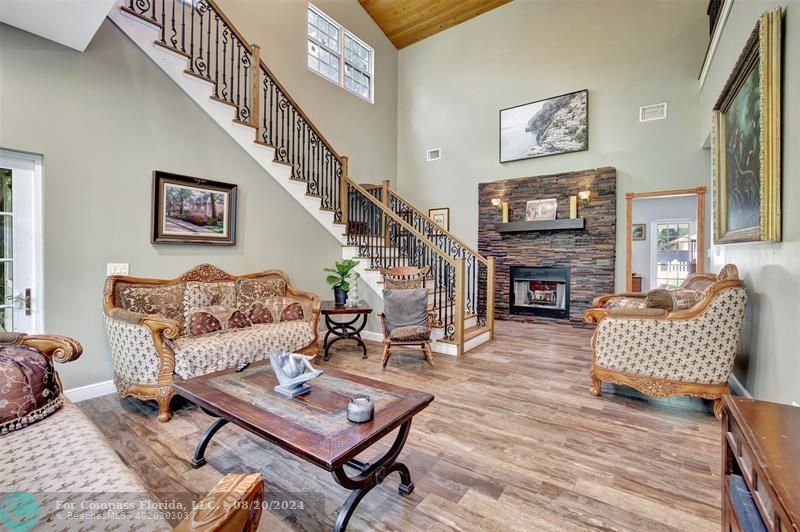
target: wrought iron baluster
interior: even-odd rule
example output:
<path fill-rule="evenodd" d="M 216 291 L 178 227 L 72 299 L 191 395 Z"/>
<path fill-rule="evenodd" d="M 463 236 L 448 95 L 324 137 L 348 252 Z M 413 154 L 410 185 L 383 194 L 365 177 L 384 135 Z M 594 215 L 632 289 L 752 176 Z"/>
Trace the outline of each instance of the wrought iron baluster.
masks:
<path fill-rule="evenodd" d="M 211 65 L 211 29 L 212 23 L 211 18 L 212 14 L 212 10 L 208 7 L 207 39 L 207 44 L 206 51 L 207 49 L 206 58 L 206 77 L 210 79 L 211 73 L 210 69 Z M 202 40 L 202 33 L 201 38 Z"/>
<path fill-rule="evenodd" d="M 190 49 L 189 53 L 190 57 L 189 62 L 190 71 L 193 72 L 195 71 L 194 58 L 194 38 L 195 18 L 195 14 L 196 6 L 192 2 L 190 9 Z"/>
<path fill-rule="evenodd" d="M 161 30 L 160 34 L 161 34 L 160 42 L 166 44 L 165 33 L 166 29 L 165 18 L 165 0 L 161 0 Z M 153 19 L 156 20 L 155 15 L 155 1 L 153 4 Z"/>
<path fill-rule="evenodd" d="M 219 68 L 218 70 L 219 62 L 219 21 L 220 19 L 219 14 L 215 14 L 215 43 L 214 48 L 215 52 L 214 59 L 214 96 L 218 98 L 219 96 Z"/>
<path fill-rule="evenodd" d="M 183 2 L 181 2 L 181 51 L 186 53 L 185 42 L 185 18 L 186 8 Z"/>

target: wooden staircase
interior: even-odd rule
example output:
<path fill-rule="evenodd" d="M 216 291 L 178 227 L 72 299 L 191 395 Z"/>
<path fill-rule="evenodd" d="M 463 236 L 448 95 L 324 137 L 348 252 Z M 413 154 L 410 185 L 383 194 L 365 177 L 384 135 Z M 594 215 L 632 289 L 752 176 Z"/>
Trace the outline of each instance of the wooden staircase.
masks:
<path fill-rule="evenodd" d="M 343 258 L 359 258 L 361 278 L 378 296 L 382 296 L 380 269 L 404 264 L 430 268 L 429 303 L 436 326 L 432 348 L 435 352 L 459 355 L 492 338 L 494 327 L 494 259 L 482 256 L 436 223 L 390 188 L 388 180 L 378 185 L 359 185 L 349 177 L 347 156 L 339 155 L 261 59 L 259 46 L 248 42 L 213 0 L 121 0 L 108 17 L 283 187 L 343 246 Z"/>

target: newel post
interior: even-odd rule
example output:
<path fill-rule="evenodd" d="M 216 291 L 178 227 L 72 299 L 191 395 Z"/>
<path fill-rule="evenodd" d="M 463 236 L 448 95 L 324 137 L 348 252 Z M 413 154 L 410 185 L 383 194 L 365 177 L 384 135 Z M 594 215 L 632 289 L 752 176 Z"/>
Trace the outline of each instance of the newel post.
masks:
<path fill-rule="evenodd" d="M 256 140 L 258 140 L 260 109 L 260 90 L 261 78 L 260 55 L 260 46 L 256 44 L 252 44 L 252 60 L 251 69 L 252 73 L 251 80 L 252 82 L 250 94 L 250 125 L 256 128 Z"/>
<path fill-rule="evenodd" d="M 465 260 L 462 256 L 455 259 L 455 291 L 454 314 L 454 323 L 455 331 L 454 338 L 457 348 L 457 356 L 461 356 L 464 351 L 464 336 L 465 314 Z"/>
<path fill-rule="evenodd" d="M 385 206 L 389 209 L 391 209 L 390 202 L 390 180 L 387 179 L 382 181 L 382 201 Z M 384 236 L 384 246 L 388 247 L 390 245 L 389 226 L 389 221 L 386 213 L 384 211 L 382 214 L 382 225 Z"/>
<path fill-rule="evenodd" d="M 494 326 L 495 304 L 495 256 L 487 256 L 487 274 L 486 299 L 487 303 L 486 316 L 486 325 L 490 332 L 491 338 L 494 338 Z"/>
<path fill-rule="evenodd" d="M 345 234 L 349 233 L 349 212 L 348 191 L 348 187 L 347 183 L 349 178 L 349 164 L 347 156 L 341 156 L 341 163 L 342 167 L 341 176 L 339 180 L 339 201 L 341 213 L 341 222 L 345 227 Z"/>

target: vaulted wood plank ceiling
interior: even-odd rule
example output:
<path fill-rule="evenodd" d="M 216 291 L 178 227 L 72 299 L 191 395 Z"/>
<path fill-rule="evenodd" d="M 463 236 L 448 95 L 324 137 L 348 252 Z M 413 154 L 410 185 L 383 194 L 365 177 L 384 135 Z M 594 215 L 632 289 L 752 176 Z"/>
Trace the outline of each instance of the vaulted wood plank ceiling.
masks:
<path fill-rule="evenodd" d="M 396 48 L 400 49 L 475 17 L 511 1 L 512 0 L 358 0 L 362 6 L 387 36 Z"/>

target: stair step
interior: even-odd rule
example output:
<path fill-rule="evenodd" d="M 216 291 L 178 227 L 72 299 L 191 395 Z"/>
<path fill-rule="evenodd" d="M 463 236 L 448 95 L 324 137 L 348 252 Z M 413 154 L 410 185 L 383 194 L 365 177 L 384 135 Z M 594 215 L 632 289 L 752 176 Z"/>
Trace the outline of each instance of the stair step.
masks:
<path fill-rule="evenodd" d="M 464 343 L 487 332 L 491 331 L 489 328 L 475 325 L 477 326 L 470 327 L 464 330 L 463 339 Z M 443 343 L 453 344 L 457 343 L 452 340 L 444 339 L 445 338 L 436 340 Z"/>
<path fill-rule="evenodd" d="M 178 49 L 172 46 L 158 40 L 155 41 L 155 45 L 159 46 L 174 53 L 181 55 L 187 59 L 191 60 L 191 55 L 188 53 Z M 206 80 L 211 81 L 210 78 Z"/>
<path fill-rule="evenodd" d="M 121 6 L 120 10 L 154 26 L 155 27 L 160 29 L 162 27 L 161 23 L 160 23 L 153 19 L 149 17 L 139 13 L 132 9 L 126 6 Z"/>

